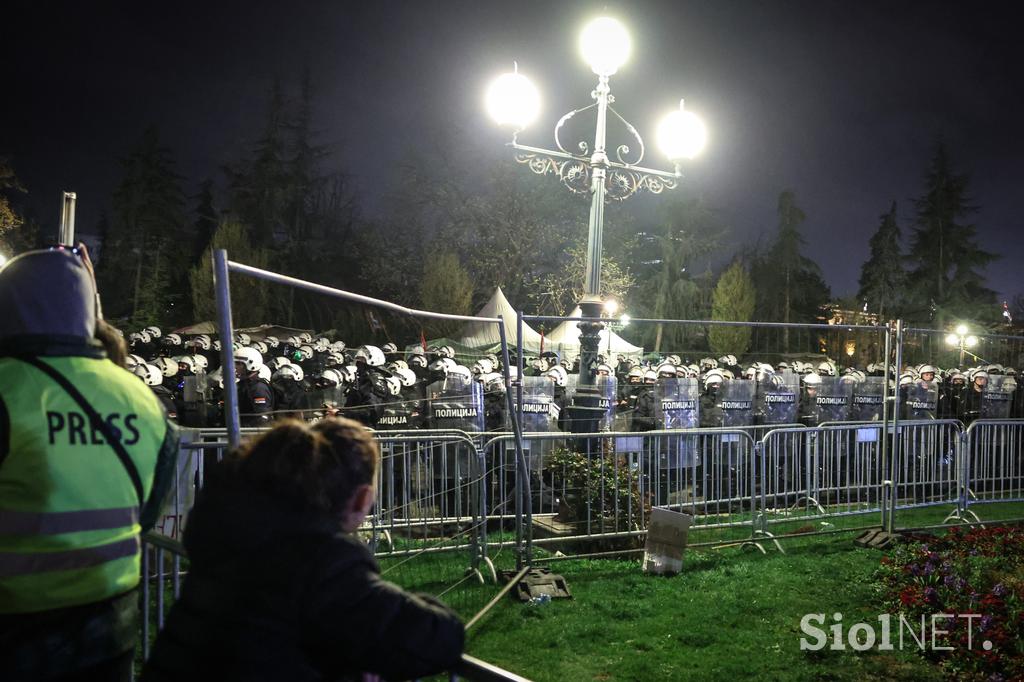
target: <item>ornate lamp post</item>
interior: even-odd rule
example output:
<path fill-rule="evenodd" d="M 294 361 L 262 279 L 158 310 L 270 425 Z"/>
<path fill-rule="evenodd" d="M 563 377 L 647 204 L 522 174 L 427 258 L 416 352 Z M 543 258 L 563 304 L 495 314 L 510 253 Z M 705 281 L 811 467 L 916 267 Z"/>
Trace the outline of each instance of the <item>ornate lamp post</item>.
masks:
<path fill-rule="evenodd" d="M 537 174 L 554 174 L 570 191 L 591 195 L 584 294 L 580 306 L 583 318 L 600 318 L 602 306 L 600 284 L 604 207 L 607 200 L 624 200 L 643 190 L 656 194 L 676 188 L 681 177 L 681 162 L 698 154 L 706 143 L 706 130 L 700 119 L 682 107 L 666 115 L 657 128 L 656 137 L 660 147 L 674 165 L 674 172 L 640 166 L 645 154 L 645 145 L 637 130 L 612 107 L 615 101 L 610 88 L 610 79 L 627 60 L 631 50 L 631 40 L 624 26 L 611 17 L 599 17 L 585 26 L 580 36 L 580 53 L 599 79 L 591 95 L 593 104 L 568 112 L 560 118 L 554 129 L 555 150 L 523 145 L 518 142 L 518 134 L 537 118 L 540 107 L 539 92 L 518 70 L 501 76 L 487 89 L 486 107 L 497 123 L 513 127 L 513 139 L 508 145 L 515 150 L 515 159 Z M 602 323 L 586 321 L 579 324 L 581 348 L 578 407 L 587 407 L 586 395 L 595 382 L 595 368 Z M 593 146 L 580 140 L 572 152 L 564 145 L 561 137 L 565 124 L 578 115 L 594 110 L 596 123 Z M 606 148 L 609 115 L 624 127 L 635 149 L 628 144 L 618 144 L 611 159 Z"/>

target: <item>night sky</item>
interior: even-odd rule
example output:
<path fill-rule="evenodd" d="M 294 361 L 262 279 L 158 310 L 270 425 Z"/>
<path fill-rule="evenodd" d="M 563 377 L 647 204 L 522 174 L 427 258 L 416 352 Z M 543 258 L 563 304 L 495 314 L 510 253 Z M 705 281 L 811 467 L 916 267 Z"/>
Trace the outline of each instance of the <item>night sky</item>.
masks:
<path fill-rule="evenodd" d="M 267 92 L 275 76 L 294 85 L 308 65 L 317 88 L 316 127 L 342 167 L 355 177 L 365 214 L 380 213 L 397 177 L 393 169 L 411 153 L 429 154 L 439 131 L 463 137 L 465 148 L 493 152 L 506 140 L 483 113 L 482 96 L 488 81 L 516 61 L 545 97 L 541 121 L 521 136 L 523 143 L 551 146 L 551 128 L 564 111 L 587 104 L 595 80 L 577 53 L 579 26 L 605 8 L 625 23 L 634 38 L 633 57 L 611 81 L 616 106 L 648 138 L 647 164 L 667 167 L 654 148 L 654 123 L 682 97 L 709 125 L 710 145 L 687 169 L 683 195 L 701 195 L 722 211 L 737 246 L 774 233 L 777 193 L 791 187 L 806 212 L 807 253 L 821 264 L 834 295 L 854 294 L 868 239 L 893 200 L 898 201 L 905 237 L 933 142 L 943 136 L 956 169 L 970 173 L 981 245 L 1003 257 L 988 269 L 989 283 L 1005 299 L 1024 291 L 1018 269 L 1024 258 L 1024 224 L 1015 209 L 1022 188 L 1024 151 L 1019 4 L 995 3 L 816 1 L 653 2 L 620 4 L 577 2 L 489 2 L 95 3 L 13 2 L 0 9 L 0 155 L 9 155 L 30 195 L 21 206 L 56 231 L 61 189 L 79 192 L 78 231 L 88 231 L 106 208 L 119 175 L 118 161 L 149 124 L 157 124 L 192 192 L 208 176 L 222 183 L 221 164 L 242 157 L 263 126 Z M 458 161 L 481 164 L 481 154 Z"/>

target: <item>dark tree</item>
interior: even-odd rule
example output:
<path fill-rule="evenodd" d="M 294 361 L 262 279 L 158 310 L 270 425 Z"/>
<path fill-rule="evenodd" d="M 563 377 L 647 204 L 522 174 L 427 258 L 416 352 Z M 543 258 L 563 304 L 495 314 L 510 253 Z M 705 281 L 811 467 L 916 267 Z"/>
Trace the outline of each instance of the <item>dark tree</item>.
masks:
<path fill-rule="evenodd" d="M 828 302 L 830 293 L 817 264 L 801 252 L 805 242 L 800 230 L 806 216 L 796 203 L 795 193 L 791 190 L 785 190 L 780 194 L 777 207 L 778 228 L 775 240 L 767 250 L 766 256 L 753 259 L 751 270 L 758 301 L 756 319 L 788 323 L 817 322 L 823 305 Z M 789 328 L 782 331 L 782 343 L 785 350 L 790 350 Z"/>
<path fill-rule="evenodd" d="M 259 246 L 270 246 L 287 234 L 286 223 L 289 204 L 288 194 L 290 182 L 287 154 L 288 117 L 285 97 L 280 81 L 275 81 L 270 91 L 266 121 L 263 133 L 256 144 L 250 158 L 236 165 L 224 168 L 228 178 L 233 212 L 249 229 L 252 237 Z"/>
<path fill-rule="evenodd" d="M 196 198 L 197 203 L 194 211 L 195 219 L 193 225 L 195 239 L 193 245 L 193 261 L 198 262 L 201 256 L 211 242 L 220 222 L 220 216 L 214 204 L 213 181 L 208 179 L 201 183 L 199 192 Z"/>
<path fill-rule="evenodd" d="M 192 253 L 185 213 L 185 197 L 169 150 L 161 144 L 156 128 L 149 128 L 128 155 L 121 162 L 123 177 L 114 194 L 112 219 L 103 244 L 98 270 L 106 313 L 112 317 L 126 317 L 133 326 L 181 322 L 188 319 L 187 279 Z"/>
<path fill-rule="evenodd" d="M 862 266 L 857 299 L 866 303 L 868 311 L 878 314 L 880 320 L 897 317 L 905 294 L 906 278 L 900 246 L 900 232 L 897 222 L 897 204 L 893 202 L 890 211 L 881 216 L 881 224 L 870 240 L 870 257 Z"/>
<path fill-rule="evenodd" d="M 969 222 L 969 216 L 977 210 L 969 201 L 969 175 L 954 173 L 944 144 L 940 141 L 937 145 L 925 177 L 925 193 L 915 201 L 916 225 L 912 233 L 908 259 L 911 265 L 909 281 L 914 298 L 913 315 L 921 321 L 929 320 L 942 329 L 948 319 L 963 317 L 976 317 L 979 307 L 995 305 L 995 293 L 985 286 L 985 278 L 980 272 L 997 256 L 982 249 L 977 243 L 975 226 Z"/>

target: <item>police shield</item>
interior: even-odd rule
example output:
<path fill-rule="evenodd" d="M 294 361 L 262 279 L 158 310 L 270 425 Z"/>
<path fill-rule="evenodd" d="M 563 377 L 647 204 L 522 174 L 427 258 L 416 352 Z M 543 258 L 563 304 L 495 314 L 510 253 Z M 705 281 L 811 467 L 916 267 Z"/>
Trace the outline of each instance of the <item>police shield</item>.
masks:
<path fill-rule="evenodd" d="M 699 413 L 699 393 L 697 380 L 689 378 L 669 378 L 659 380 L 655 388 L 655 416 L 657 429 L 688 429 L 697 428 L 700 422 Z"/>
<path fill-rule="evenodd" d="M 418 427 L 418 406 L 416 402 L 403 400 L 399 397 L 393 396 L 384 406 L 376 426 L 377 430 L 398 430 L 413 429 Z"/>
<path fill-rule="evenodd" d="M 554 383 L 546 377 L 524 377 L 522 385 L 523 396 L 522 400 L 521 429 L 524 435 L 524 445 L 531 470 L 538 471 L 543 468 L 546 455 L 562 443 L 561 439 L 530 438 L 529 434 L 550 433 L 560 432 L 558 426 L 559 409 L 554 399 Z"/>
<path fill-rule="evenodd" d="M 980 418 L 985 419 L 1004 419 L 1009 418 L 1014 391 L 1016 387 L 1015 379 L 1007 382 L 1008 377 L 1000 376 L 990 376 L 982 397 L 981 405 Z"/>
<path fill-rule="evenodd" d="M 599 429 L 603 431 L 611 430 L 614 422 L 615 412 L 615 408 L 618 392 L 618 384 L 616 376 L 599 376 L 596 377 L 596 389 L 599 394 L 599 407 L 605 412 L 600 422 Z"/>
<path fill-rule="evenodd" d="M 908 386 L 905 402 L 905 419 L 916 420 L 935 419 L 936 415 L 938 396 L 937 386 L 934 381 L 928 382 L 919 379 Z"/>
<path fill-rule="evenodd" d="M 758 384 L 757 411 L 763 424 L 794 424 L 797 420 L 797 408 L 799 400 L 799 378 L 792 372 L 772 376 Z"/>
<path fill-rule="evenodd" d="M 559 430 L 557 424 L 559 409 L 554 400 L 554 383 L 546 377 L 524 377 L 522 383 L 522 408 L 520 418 L 520 425 L 523 433 L 545 433 Z"/>
<path fill-rule="evenodd" d="M 481 383 L 455 375 L 434 383 L 428 386 L 429 421 L 432 429 L 458 430 L 468 432 L 483 432 L 484 425 L 483 393 Z"/>
<path fill-rule="evenodd" d="M 753 410 L 755 394 L 755 382 L 751 380 L 737 379 L 724 381 L 719 390 L 718 399 L 718 406 L 722 413 L 722 426 L 727 427 L 753 425 Z"/>
<path fill-rule="evenodd" d="M 854 384 L 850 416 L 851 421 L 876 421 L 881 420 L 885 393 L 885 379 L 881 377 L 869 377 Z"/>
<path fill-rule="evenodd" d="M 817 394 L 818 419 L 819 423 L 826 422 L 845 421 L 849 420 L 853 391 L 854 382 L 845 378 L 826 376 L 821 378 L 821 383 L 818 387 Z"/>

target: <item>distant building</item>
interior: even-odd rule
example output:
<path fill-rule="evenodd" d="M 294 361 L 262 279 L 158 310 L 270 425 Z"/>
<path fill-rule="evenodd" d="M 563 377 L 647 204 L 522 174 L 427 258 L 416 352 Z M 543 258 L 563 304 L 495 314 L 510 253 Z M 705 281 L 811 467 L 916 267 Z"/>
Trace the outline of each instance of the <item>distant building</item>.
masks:
<path fill-rule="evenodd" d="M 863 310 L 851 309 L 838 302 L 834 302 L 823 306 L 821 319 L 830 325 L 851 325 L 878 326 L 880 323 L 878 314 Z"/>

